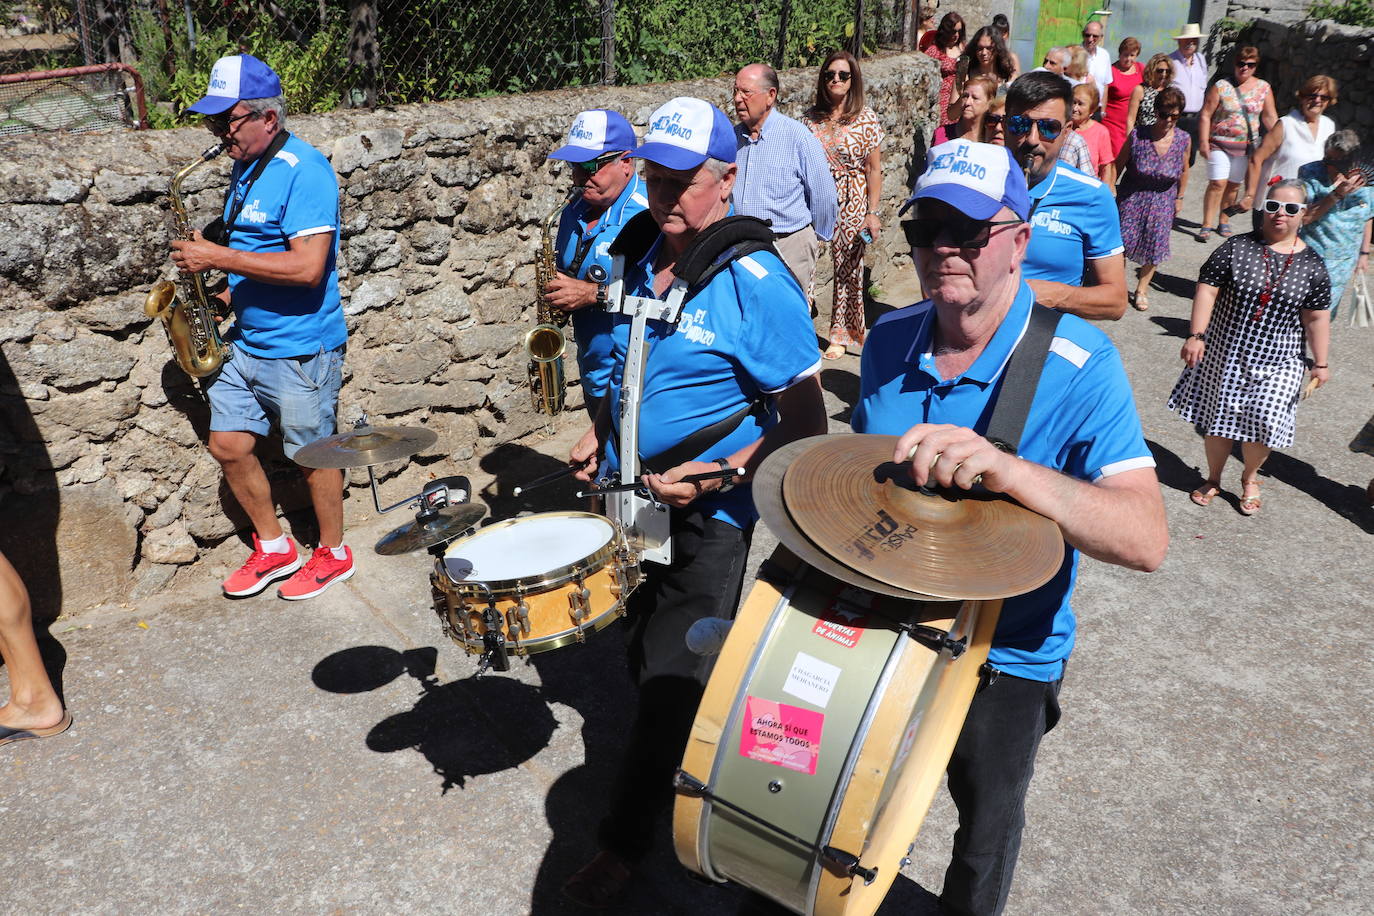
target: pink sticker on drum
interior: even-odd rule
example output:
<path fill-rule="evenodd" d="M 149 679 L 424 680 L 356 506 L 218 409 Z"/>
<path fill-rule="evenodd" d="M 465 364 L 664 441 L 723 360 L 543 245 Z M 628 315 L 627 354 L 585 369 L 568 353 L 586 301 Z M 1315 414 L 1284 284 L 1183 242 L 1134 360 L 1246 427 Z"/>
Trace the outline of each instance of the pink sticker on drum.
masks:
<path fill-rule="evenodd" d="M 740 756 L 808 774 L 815 774 L 820 750 L 824 714 L 757 697 L 746 696 L 746 714 L 740 741 Z"/>

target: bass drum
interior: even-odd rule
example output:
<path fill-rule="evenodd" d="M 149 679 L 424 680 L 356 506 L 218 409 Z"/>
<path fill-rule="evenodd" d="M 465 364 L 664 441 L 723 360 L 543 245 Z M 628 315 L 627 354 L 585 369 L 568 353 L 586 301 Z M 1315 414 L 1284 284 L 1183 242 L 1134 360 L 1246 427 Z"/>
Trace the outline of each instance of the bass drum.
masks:
<path fill-rule="evenodd" d="M 878 908 L 908 855 L 946 767 L 976 687 L 1001 607 L 1001 600 L 954 602 L 903 600 L 856 589 L 816 572 L 780 549 L 761 572 L 723 647 L 696 716 L 679 776 L 673 826 L 677 856 L 689 869 L 714 881 L 738 883 L 798 913 L 822 916 L 871 914 Z"/>

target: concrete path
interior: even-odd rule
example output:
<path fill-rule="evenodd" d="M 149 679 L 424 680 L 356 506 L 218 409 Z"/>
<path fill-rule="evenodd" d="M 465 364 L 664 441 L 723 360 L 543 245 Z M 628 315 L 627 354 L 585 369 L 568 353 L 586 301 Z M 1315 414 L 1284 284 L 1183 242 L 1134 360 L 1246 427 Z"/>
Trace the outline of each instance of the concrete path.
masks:
<path fill-rule="evenodd" d="M 565 913 L 556 888 L 587 857 L 632 706 L 618 627 L 503 674 L 472 680 L 475 664 L 442 636 L 429 604 L 427 556 L 376 557 L 368 545 L 407 518 L 372 514 L 365 491 L 354 491 L 348 513 L 360 574 L 314 601 L 223 600 L 216 582 L 242 554 L 230 544 L 168 596 L 60 619 L 51 630 L 65 656 L 64 691 L 77 723 L 66 736 L 0 748 L 0 913 Z M 1374 740 L 1371 736 L 1374 513 L 1362 499 L 1374 461 L 1345 447 L 1374 408 L 1374 330 L 1335 329 L 1332 384 L 1301 407 L 1297 444 L 1268 463 L 1262 513 L 1247 519 L 1235 511 L 1239 464 L 1227 471 L 1227 496 L 1203 511 L 1186 500 L 1202 458 L 1201 440 L 1163 404 L 1178 373 L 1193 280 L 1210 245 L 1175 232 L 1173 260 L 1164 266 L 1152 307 L 1106 328 L 1121 347 L 1163 482 L 1173 541 L 1165 567 L 1150 576 L 1084 561 L 1076 599 L 1082 627 L 1063 695 L 1064 721 L 1044 742 L 1028 806 L 1028 823 L 1010 913 L 1349 914 L 1374 911 Z M 472 474 L 496 519 L 529 509 L 576 508 L 570 487 L 551 488 L 526 505 L 509 498 L 509 489 L 556 465 L 581 427 L 570 415 L 550 437 L 518 443 L 467 465 L 440 463 L 433 472 Z M 665 825 L 662 841 L 619 914 L 721 914 L 733 912 L 738 893 L 692 882 L 673 859 Z M 941 794 L 884 912 L 933 912 L 954 820 Z M 857 358 L 826 364 L 823 380 L 834 429 L 844 429 L 857 387 Z M 754 562 L 771 550 L 771 538 L 760 528 Z M 1187 211 L 1200 210 L 1201 169 Z M 898 303 L 905 288 L 894 283 L 882 298 Z"/>

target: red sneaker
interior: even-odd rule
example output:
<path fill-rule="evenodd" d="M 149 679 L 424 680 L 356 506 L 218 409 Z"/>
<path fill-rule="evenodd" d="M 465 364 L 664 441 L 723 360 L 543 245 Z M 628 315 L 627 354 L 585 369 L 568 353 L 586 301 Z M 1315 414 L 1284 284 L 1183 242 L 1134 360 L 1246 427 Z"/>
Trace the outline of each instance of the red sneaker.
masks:
<path fill-rule="evenodd" d="M 308 562 L 285 583 L 278 590 L 278 597 L 289 600 L 298 600 L 310 598 L 320 594 L 335 583 L 351 577 L 354 572 L 353 558 L 350 549 L 345 547 L 346 558 L 342 560 L 335 559 L 330 548 L 321 547 L 316 549 Z"/>
<path fill-rule="evenodd" d="M 222 586 L 225 596 L 244 597 L 257 594 L 274 581 L 290 575 L 301 567 L 302 561 L 294 543 L 288 539 L 290 550 L 286 553 L 267 553 L 261 550 L 260 541 L 257 535 L 252 535 L 254 549 L 247 562 L 223 582 Z"/>

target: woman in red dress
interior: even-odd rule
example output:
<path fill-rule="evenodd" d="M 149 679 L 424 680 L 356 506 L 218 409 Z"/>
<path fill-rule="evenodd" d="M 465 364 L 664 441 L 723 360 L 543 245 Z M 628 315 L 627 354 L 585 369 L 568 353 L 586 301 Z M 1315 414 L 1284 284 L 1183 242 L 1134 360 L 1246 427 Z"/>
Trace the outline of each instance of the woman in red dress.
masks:
<path fill-rule="evenodd" d="M 936 61 L 942 78 L 939 92 L 936 125 L 944 124 L 951 120 L 950 107 L 959 98 L 955 93 L 955 82 L 959 59 L 965 50 L 966 40 L 965 24 L 959 13 L 949 12 L 941 20 L 934 40 L 924 52 Z"/>
<path fill-rule="evenodd" d="M 1128 134 L 1128 114 L 1132 92 L 1143 80 L 1144 68 L 1137 61 L 1141 46 L 1137 38 L 1127 37 L 1119 45 L 1119 58 L 1113 65 L 1112 82 L 1108 84 L 1102 123 L 1110 133 L 1112 158 L 1116 158 Z"/>

